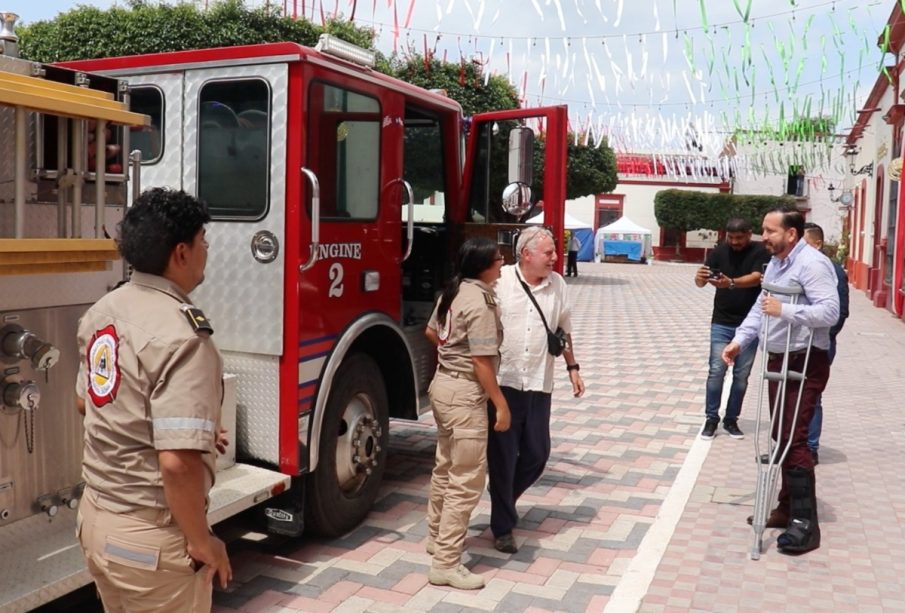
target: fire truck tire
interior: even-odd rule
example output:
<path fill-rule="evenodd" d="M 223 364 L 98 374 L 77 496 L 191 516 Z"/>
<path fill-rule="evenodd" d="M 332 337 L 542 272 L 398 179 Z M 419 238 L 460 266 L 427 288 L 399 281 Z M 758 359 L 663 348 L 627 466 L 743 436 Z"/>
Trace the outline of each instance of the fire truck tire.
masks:
<path fill-rule="evenodd" d="M 387 454 L 388 422 L 388 400 L 381 372 L 374 360 L 368 355 L 357 353 L 346 358 L 334 376 L 334 384 L 327 402 L 321 434 L 318 467 L 309 475 L 306 490 L 306 527 L 319 534 L 332 537 L 347 533 L 363 520 L 376 498 L 382 481 Z"/>

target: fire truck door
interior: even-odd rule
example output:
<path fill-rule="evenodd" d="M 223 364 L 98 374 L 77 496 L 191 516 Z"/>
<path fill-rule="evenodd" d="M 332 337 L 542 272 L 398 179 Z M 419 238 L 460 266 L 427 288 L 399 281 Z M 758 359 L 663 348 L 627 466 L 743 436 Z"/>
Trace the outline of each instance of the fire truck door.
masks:
<path fill-rule="evenodd" d="M 403 228 L 400 211 L 404 189 L 402 178 L 403 96 L 373 84 L 311 64 L 306 82 L 306 137 L 303 143 L 303 164 L 306 173 L 304 226 L 311 223 L 314 178 L 318 184 L 319 237 L 314 264 L 309 262 L 311 244 L 308 230 L 303 230 L 300 257 L 302 264 L 300 298 L 302 304 L 301 339 L 310 339 L 336 335 L 363 313 L 379 311 L 399 322 L 401 305 L 400 287 L 403 252 Z"/>
<path fill-rule="evenodd" d="M 565 203 L 567 111 L 565 106 L 558 106 L 477 114 L 472 119 L 468 140 L 463 192 L 466 202 L 463 207 L 465 236 L 484 235 L 497 239 L 508 264 L 514 260 L 514 244 L 519 230 L 525 226 L 525 220 L 544 211 L 544 225 L 550 227 L 561 247 Z M 556 263 L 556 270 L 562 273 L 562 257 Z M 543 155 L 536 154 L 542 147 Z"/>
<path fill-rule="evenodd" d="M 223 351 L 273 356 L 281 355 L 283 342 L 283 288 L 285 252 L 285 199 L 288 67 L 284 64 L 267 64 L 186 71 L 184 90 L 183 159 L 182 188 L 207 202 L 213 218 L 207 229 L 209 248 L 205 280 L 191 296 L 206 311 L 215 328 L 218 347 Z"/>

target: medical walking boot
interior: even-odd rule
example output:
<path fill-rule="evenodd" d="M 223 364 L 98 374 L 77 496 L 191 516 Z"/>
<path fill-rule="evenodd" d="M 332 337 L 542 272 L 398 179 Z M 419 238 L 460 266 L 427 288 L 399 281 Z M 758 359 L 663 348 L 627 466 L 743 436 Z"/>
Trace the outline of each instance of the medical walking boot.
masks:
<path fill-rule="evenodd" d="M 788 470 L 785 476 L 789 480 L 790 501 L 790 520 L 786 531 L 777 537 L 777 546 L 780 552 L 788 554 L 802 554 L 818 548 L 820 544 L 820 531 L 817 513 L 817 509 L 815 475 L 813 469 L 804 469 L 795 467 Z"/>

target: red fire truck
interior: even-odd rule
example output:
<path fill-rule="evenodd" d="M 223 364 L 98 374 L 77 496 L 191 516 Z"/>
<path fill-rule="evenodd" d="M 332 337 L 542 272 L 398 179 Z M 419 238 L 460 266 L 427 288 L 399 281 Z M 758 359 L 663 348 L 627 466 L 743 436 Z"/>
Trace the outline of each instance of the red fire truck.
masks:
<path fill-rule="evenodd" d="M 422 334 L 436 295 L 452 271 L 453 256 L 463 239 L 478 234 L 496 238 L 509 261 L 520 223 L 543 204 L 546 224 L 561 237 L 565 191 L 567 110 L 563 106 L 488 113 L 465 119 L 457 102 L 374 71 L 371 53 L 325 35 L 315 49 L 283 43 L 126 57 L 70 63 L 46 68 L 88 88 L 100 83 L 121 93 L 132 114 L 147 116 L 104 141 L 103 129 L 95 129 L 97 163 L 74 169 L 56 153 L 76 147 L 63 138 L 65 122 L 36 121 L 29 136 L 36 144 L 27 181 L 53 189 L 83 175 L 89 190 L 103 193 L 128 180 L 118 148 L 130 152 L 141 186 L 177 186 L 207 201 L 214 219 L 207 232 L 210 245 L 206 279 L 191 297 L 209 316 L 235 392 L 235 445 L 239 463 L 219 474 L 212 498 L 225 494 L 231 501 L 212 521 L 260 504 L 271 531 L 297 536 L 304 526 L 326 535 L 342 534 L 361 522 L 377 496 L 386 461 L 389 418 L 416 419 L 427 407 L 426 390 L 435 366 L 435 353 Z M 80 425 L 70 425 L 74 477 L 34 495 L 59 506 L 61 488 L 77 486 Z M 31 501 L 33 543 L 47 530 L 75 514 L 62 512 L 50 522 L 38 504 Z M 106 228 L 110 230 L 137 190 L 135 177 L 118 206 L 106 206 Z M 75 318 L 36 333 L 49 340 L 74 337 Z M 76 316 L 107 288 L 94 284 L 92 295 L 64 301 Z M 43 577 L 44 588 L 27 593 L 29 607 L 62 591 L 45 589 L 60 577 Z M 64 274 L 32 275 L 26 287 L 50 290 Z M 37 549 L 33 557 L 20 563 L 52 575 L 41 563 L 54 553 Z M 8 307 L 0 296 L 0 314 L 32 308 L 26 295 Z M 73 413 L 75 408 L 62 404 L 19 413 Z M 15 603 L 0 567 L 0 603 Z M 75 580 L 70 569 L 66 591 L 90 580 L 82 569 Z M 72 382 L 64 362 L 78 357 L 62 353 L 64 387 Z M 544 156 L 534 155 L 534 135 L 545 140 Z M 251 471 L 230 482 L 226 474 L 239 469 Z M 102 205 L 81 208 L 88 220 Z M 6 522 L 0 515 L 0 548 Z M 53 222 L 51 236 L 62 236 Z M 64 545 L 78 550 L 71 538 Z"/>

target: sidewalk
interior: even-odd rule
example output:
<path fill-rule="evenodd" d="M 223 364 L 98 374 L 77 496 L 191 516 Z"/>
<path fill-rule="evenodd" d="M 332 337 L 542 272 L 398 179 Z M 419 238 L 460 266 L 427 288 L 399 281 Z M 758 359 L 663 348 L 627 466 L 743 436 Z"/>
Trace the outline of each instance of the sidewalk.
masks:
<path fill-rule="evenodd" d="M 214 591 L 215 611 L 507 611 L 603 611 L 617 585 L 620 599 L 611 603 L 611 611 L 635 599 L 644 611 L 687 610 L 729 611 L 767 607 L 783 610 L 837 610 L 857 604 L 858 610 L 905 610 L 903 535 L 895 513 L 905 511 L 903 422 L 895 413 L 905 397 L 905 326 L 855 294 L 825 401 L 826 412 L 818 482 L 824 545 L 820 550 L 796 559 L 776 553 L 773 530 L 760 562 L 747 560 L 752 531 L 743 521 L 750 511 L 754 481 L 753 442 L 721 436 L 708 443 L 696 438 L 702 422 L 712 291 L 694 287 L 692 265 L 581 265 L 581 277 L 568 280 L 573 299 L 576 351 L 589 392 L 581 400 L 571 398 L 563 365 L 556 369 L 552 456 L 545 475 L 519 502 L 522 519 L 514 535 L 521 551 L 511 556 L 494 551 L 489 533 L 489 500 L 485 493 L 472 518 L 465 563 L 488 580 L 484 590 L 467 592 L 427 585 L 430 558 L 424 551 L 426 498 L 435 442 L 432 422 L 393 422 L 386 480 L 376 507 L 361 526 L 343 538 L 284 540 L 249 532 L 229 544 L 236 578 L 228 592 Z M 741 426 L 753 434 L 754 374 Z"/>
<path fill-rule="evenodd" d="M 710 447 L 705 465 L 640 610 L 648 612 L 663 611 L 905 611 L 905 413 L 905 326 L 887 311 L 873 308 L 863 293 L 852 291 L 850 317 L 839 337 L 839 348 L 824 399 L 824 426 L 816 475 L 822 542 L 820 549 L 797 558 L 777 553 L 775 540 L 781 530 L 765 531 L 765 552 L 759 561 L 748 560 L 754 532 L 744 521 L 752 512 L 755 477 L 753 438 L 759 364 L 755 365 L 740 425 L 749 436 L 740 442 L 723 435 L 702 444 Z"/>

